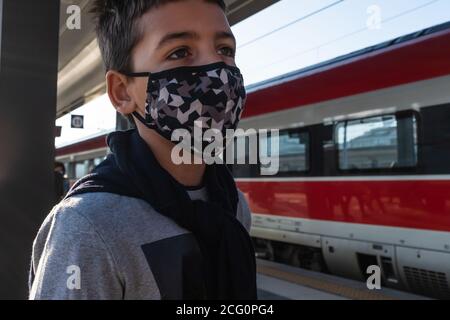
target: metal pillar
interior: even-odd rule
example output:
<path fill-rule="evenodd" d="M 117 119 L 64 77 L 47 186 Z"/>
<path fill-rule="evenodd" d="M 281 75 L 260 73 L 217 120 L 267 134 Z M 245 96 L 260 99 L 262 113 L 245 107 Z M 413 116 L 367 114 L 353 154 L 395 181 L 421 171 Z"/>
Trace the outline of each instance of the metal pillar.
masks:
<path fill-rule="evenodd" d="M 0 299 L 26 299 L 28 292 L 28 272 L 31 254 L 32 242 L 41 223 L 53 205 L 53 193 L 54 129 L 55 124 L 58 57 L 59 17 L 60 1 L 50 0 L 0 0 Z"/>

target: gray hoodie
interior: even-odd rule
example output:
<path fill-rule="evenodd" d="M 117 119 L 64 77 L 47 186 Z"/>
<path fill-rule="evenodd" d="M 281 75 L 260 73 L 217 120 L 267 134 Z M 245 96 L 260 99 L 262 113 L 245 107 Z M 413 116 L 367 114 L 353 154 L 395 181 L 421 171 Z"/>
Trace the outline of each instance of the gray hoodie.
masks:
<path fill-rule="evenodd" d="M 157 212 L 144 200 L 122 196 L 110 193 L 88 193 L 69 198 L 55 206 L 43 223 L 33 244 L 30 274 L 30 299 L 183 299 L 183 282 L 188 281 L 191 274 L 199 273 L 191 262 L 199 255 L 194 249 L 195 240 L 193 234 L 177 225 L 174 221 Z M 239 191 L 237 218 L 249 232 L 251 224 L 251 215 L 243 194 Z M 188 191 L 191 199 L 207 200 L 206 188 Z"/>

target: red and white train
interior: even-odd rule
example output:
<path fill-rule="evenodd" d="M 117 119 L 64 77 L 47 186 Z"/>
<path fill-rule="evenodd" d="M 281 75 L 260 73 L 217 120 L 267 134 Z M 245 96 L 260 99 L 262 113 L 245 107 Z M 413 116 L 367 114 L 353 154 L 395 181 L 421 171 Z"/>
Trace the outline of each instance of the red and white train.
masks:
<path fill-rule="evenodd" d="M 259 165 L 234 165 L 233 169 L 239 188 L 246 194 L 253 216 L 252 235 L 259 254 L 271 259 L 350 278 L 365 280 L 368 265 L 378 265 L 381 269 L 383 285 L 439 298 L 450 298 L 450 22 L 276 78 L 247 88 L 249 95 L 241 125 L 243 129 L 280 129 L 280 166 L 277 175 L 263 176 Z M 105 135 L 57 149 L 57 160 L 67 163 L 69 175 L 75 179 L 85 173 L 83 169 L 97 164 L 106 153 Z"/>

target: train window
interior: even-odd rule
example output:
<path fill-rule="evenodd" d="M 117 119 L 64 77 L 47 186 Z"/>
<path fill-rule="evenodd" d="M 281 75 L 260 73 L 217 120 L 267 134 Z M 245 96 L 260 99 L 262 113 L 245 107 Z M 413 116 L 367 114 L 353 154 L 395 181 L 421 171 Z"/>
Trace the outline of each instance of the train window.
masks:
<path fill-rule="evenodd" d="M 233 164 L 231 167 L 234 177 L 239 178 L 250 178 L 258 176 L 258 172 L 259 168 L 257 156 L 258 156 L 257 151 L 257 137 L 256 132 L 252 135 L 241 135 L 235 137 L 232 145 L 227 146 L 227 149 L 233 148 Z"/>
<path fill-rule="evenodd" d="M 87 174 L 92 173 L 92 172 L 95 168 L 96 167 L 103 161 L 103 158 L 101 157 L 96 158 L 87 160 L 88 164 Z"/>
<path fill-rule="evenodd" d="M 86 161 L 75 162 L 75 178 L 78 179 L 86 175 L 87 173 L 87 165 Z"/>
<path fill-rule="evenodd" d="M 336 126 L 335 136 L 337 141 L 339 169 L 343 170 L 359 170 L 388 169 L 405 168 L 417 166 L 417 127 L 416 118 L 409 112 L 407 116 L 389 115 L 339 122 Z"/>
<path fill-rule="evenodd" d="M 99 165 L 105 158 L 106 157 L 97 157 L 99 158 L 95 158 L 94 161 L 94 165 L 95 167 Z"/>
<path fill-rule="evenodd" d="M 260 135 L 260 152 L 259 154 L 261 165 L 268 164 L 273 165 L 272 158 L 277 155 L 274 152 L 278 153 L 278 171 L 277 175 L 293 175 L 309 171 L 309 133 L 298 129 L 280 131 L 278 135 L 271 134 L 269 131 L 267 135 Z M 278 137 L 278 146 L 276 146 L 276 140 Z"/>
<path fill-rule="evenodd" d="M 421 109 L 421 120 L 423 136 L 422 137 L 421 150 L 425 173 L 430 174 L 450 174 L 450 104 L 444 104 L 442 105 L 429 106 Z"/>

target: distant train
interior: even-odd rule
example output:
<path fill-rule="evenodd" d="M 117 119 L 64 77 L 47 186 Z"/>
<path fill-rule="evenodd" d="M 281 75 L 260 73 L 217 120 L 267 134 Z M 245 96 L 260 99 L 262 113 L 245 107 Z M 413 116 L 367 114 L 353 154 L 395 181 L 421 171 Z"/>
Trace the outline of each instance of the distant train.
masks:
<path fill-rule="evenodd" d="M 369 265 L 380 265 L 382 285 L 439 298 L 450 298 L 450 22 L 403 37 L 248 87 L 248 99 L 241 125 L 243 129 L 279 129 L 279 172 L 273 176 L 262 176 L 260 164 L 234 165 L 232 169 L 239 187 L 246 195 L 253 215 L 252 234 L 258 254 L 268 259 L 284 262 L 310 269 L 361 280 L 366 279 Z M 107 152 L 104 135 L 57 149 L 57 160 L 66 163 L 70 178 L 79 178 L 100 162 Z M 255 137 L 260 142 L 270 137 Z M 244 135 L 235 139 L 251 139 Z"/>

